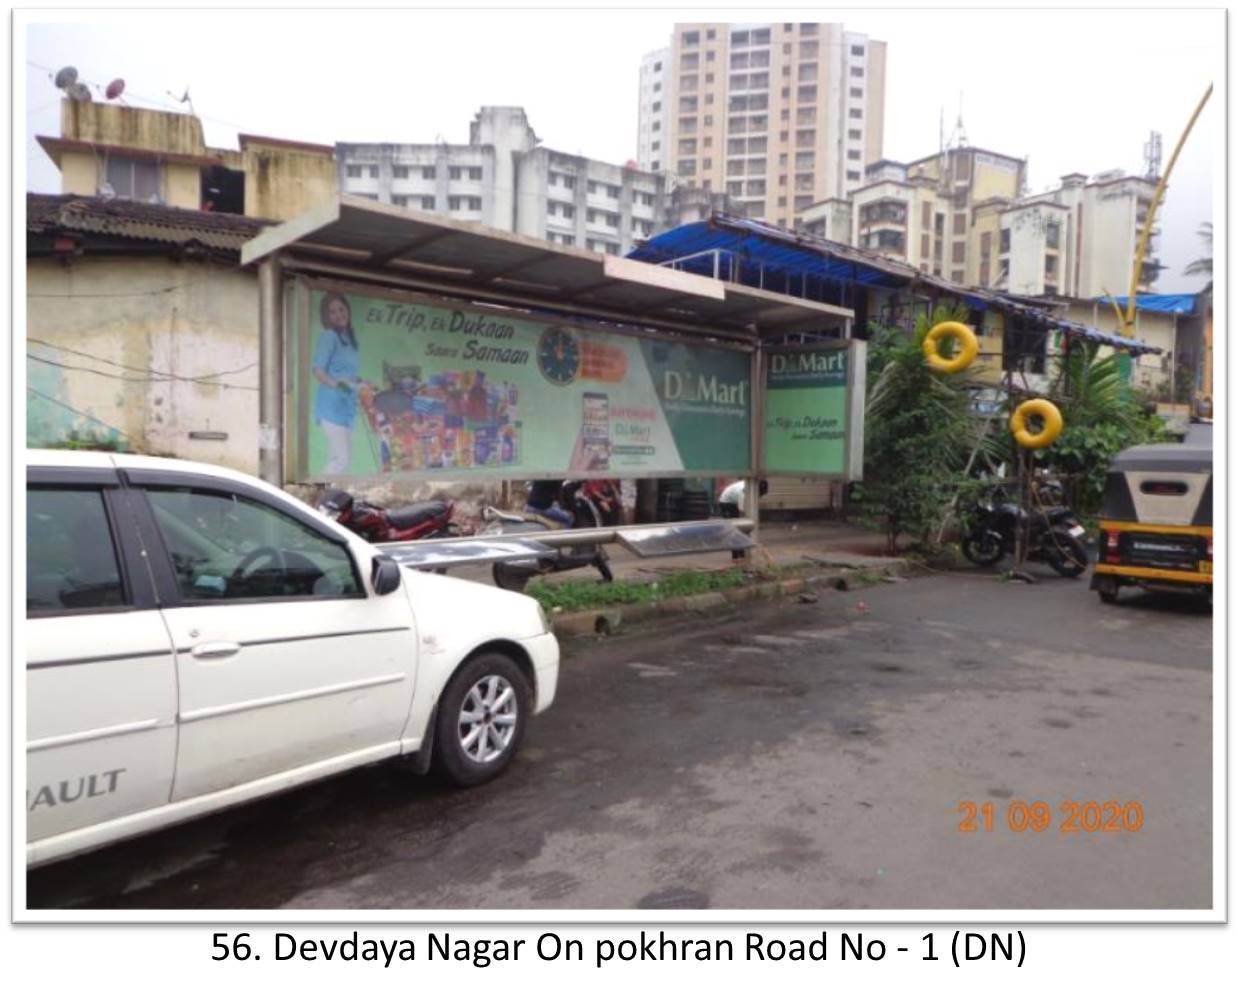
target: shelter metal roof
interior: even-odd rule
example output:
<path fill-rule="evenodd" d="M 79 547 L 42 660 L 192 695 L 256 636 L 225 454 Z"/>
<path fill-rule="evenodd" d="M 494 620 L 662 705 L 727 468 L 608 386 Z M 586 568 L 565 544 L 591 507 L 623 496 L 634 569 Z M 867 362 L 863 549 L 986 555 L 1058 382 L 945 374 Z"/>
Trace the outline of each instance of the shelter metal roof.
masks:
<path fill-rule="evenodd" d="M 623 257 L 600 254 L 427 213 L 381 204 L 366 198 L 342 194 L 299 217 L 263 232 L 242 248 L 242 264 L 252 264 L 278 251 L 290 266 L 338 272 L 377 281 L 390 277 L 404 282 L 421 281 L 433 289 L 531 307 L 747 340 L 761 336 L 840 329 L 854 314 L 850 309 L 656 266 Z"/>
<path fill-rule="evenodd" d="M 1065 334 L 1138 354 L 1162 352 L 1159 348 L 1069 321 L 1014 296 L 986 289 L 966 287 L 925 273 L 904 262 L 816 236 L 789 231 L 754 220 L 716 214 L 708 220 L 684 225 L 652 238 L 629 254 L 629 258 L 665 265 L 675 262 L 677 268 L 691 272 L 704 272 L 713 268 L 712 253 L 725 252 L 735 267 L 734 278 L 742 281 L 778 277 L 788 281 L 812 279 L 868 288 L 891 288 L 918 287 L 960 299 L 978 309 L 993 308 L 1047 328 L 1059 329 Z"/>

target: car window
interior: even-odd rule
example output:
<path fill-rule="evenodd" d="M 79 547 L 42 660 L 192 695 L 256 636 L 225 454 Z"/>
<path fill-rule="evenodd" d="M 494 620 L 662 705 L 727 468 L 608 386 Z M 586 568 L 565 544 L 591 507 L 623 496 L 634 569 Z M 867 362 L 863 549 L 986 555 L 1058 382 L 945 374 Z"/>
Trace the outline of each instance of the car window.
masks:
<path fill-rule="evenodd" d="M 30 487 L 27 492 L 27 613 L 35 613 L 117 607 L 126 604 L 119 566 L 101 490 Z"/>
<path fill-rule="evenodd" d="M 346 596 L 363 594 L 347 549 L 272 506 L 241 495 L 186 488 L 149 488 L 147 493 L 172 563 L 181 596 L 190 601 L 214 600 Z"/>

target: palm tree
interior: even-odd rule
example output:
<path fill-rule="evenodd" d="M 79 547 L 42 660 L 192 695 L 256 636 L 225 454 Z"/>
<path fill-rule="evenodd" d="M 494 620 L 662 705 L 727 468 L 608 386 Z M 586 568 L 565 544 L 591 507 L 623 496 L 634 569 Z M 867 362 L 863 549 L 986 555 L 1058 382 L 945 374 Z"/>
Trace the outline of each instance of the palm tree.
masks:
<path fill-rule="evenodd" d="M 1211 279 L 1213 266 L 1212 252 L 1213 244 L 1213 227 L 1211 222 L 1203 222 L 1197 234 L 1205 244 L 1207 249 L 1207 255 L 1199 258 L 1187 265 L 1183 272 L 1187 275 L 1205 274 Z"/>

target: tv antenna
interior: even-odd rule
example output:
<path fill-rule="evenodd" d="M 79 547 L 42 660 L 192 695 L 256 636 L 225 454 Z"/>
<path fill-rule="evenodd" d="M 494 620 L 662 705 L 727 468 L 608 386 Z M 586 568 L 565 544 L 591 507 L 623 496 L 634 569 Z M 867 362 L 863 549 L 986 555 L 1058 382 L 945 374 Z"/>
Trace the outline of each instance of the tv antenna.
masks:
<path fill-rule="evenodd" d="M 1159 178 L 1162 158 L 1162 137 L 1160 133 L 1154 130 L 1150 134 L 1148 142 L 1143 146 L 1145 175 L 1147 179 L 1154 180 Z"/>
<path fill-rule="evenodd" d="M 190 114 L 196 117 L 196 112 L 190 96 L 190 90 L 188 84 L 182 95 L 177 97 L 175 93 L 171 91 L 165 91 L 167 95 L 175 99 L 179 103 L 188 105 Z"/>

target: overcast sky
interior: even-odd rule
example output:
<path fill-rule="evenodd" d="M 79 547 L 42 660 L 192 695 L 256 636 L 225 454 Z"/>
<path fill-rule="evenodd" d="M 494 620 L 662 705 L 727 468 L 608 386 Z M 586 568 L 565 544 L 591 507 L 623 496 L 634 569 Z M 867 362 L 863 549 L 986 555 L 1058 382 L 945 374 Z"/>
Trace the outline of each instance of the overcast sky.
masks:
<path fill-rule="evenodd" d="M 636 156 L 638 66 L 642 54 L 667 44 L 674 21 L 781 22 L 822 16 L 816 11 L 600 11 L 310 12 L 129 12 L 110 16 L 79 11 L 68 21 L 27 27 L 25 140 L 28 190 L 59 192 L 59 175 L 33 136 L 59 133 L 58 95 L 47 70 L 72 63 L 84 80 L 102 85 L 123 76 L 131 104 L 172 106 L 187 87 L 211 146 L 234 147 L 238 131 L 330 144 L 338 141 L 467 142 L 470 118 L 482 104 L 523 105 L 538 136 L 550 147 L 619 163 Z M 1165 162 L 1195 105 L 1210 81 L 1217 85 L 1177 164 L 1162 213 L 1161 259 L 1170 266 L 1156 285 L 1161 292 L 1198 289 L 1203 280 L 1182 275 L 1181 268 L 1203 251 L 1197 228 L 1213 216 L 1214 171 L 1224 147 L 1224 11 L 1159 11 L 828 10 L 828 18 L 888 43 L 885 157 L 911 160 L 937 151 L 942 109 L 950 132 L 961 108 L 970 144 L 1029 159 L 1030 190 L 1041 192 L 1066 172 L 1143 171 L 1143 146 L 1152 130 L 1162 132 Z"/>

